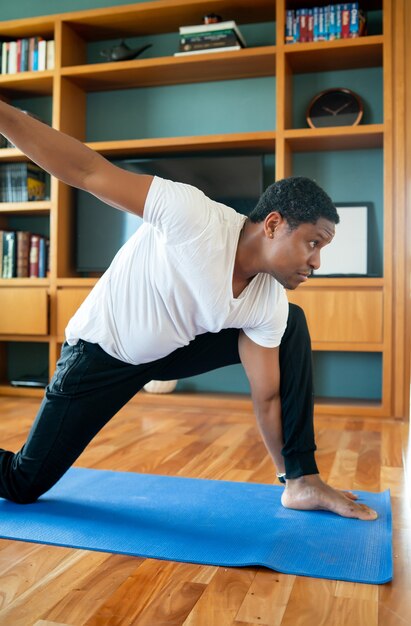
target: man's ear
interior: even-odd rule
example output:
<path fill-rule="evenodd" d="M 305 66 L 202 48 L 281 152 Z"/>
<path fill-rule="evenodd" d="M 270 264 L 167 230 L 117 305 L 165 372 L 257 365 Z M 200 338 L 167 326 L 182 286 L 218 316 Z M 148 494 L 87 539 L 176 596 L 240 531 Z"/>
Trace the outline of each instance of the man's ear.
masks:
<path fill-rule="evenodd" d="M 284 222 L 283 216 L 279 212 L 275 211 L 267 215 L 264 222 L 264 232 L 266 236 L 270 238 L 274 238 L 275 232 L 278 227 Z"/>

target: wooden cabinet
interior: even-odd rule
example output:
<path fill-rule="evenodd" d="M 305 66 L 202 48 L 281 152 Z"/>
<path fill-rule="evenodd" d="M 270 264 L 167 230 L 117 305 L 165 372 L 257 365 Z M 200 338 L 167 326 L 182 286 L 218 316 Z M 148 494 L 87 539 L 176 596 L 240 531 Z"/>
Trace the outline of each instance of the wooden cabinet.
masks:
<path fill-rule="evenodd" d="M 0 316 L 0 335 L 48 335 L 48 298 L 47 289 L 42 288 L 16 287 L 12 288 L 0 288 L 0 297 L 1 301 Z"/>
<path fill-rule="evenodd" d="M 348 151 L 381 151 L 383 164 L 381 189 L 378 193 L 383 210 L 380 244 L 383 270 L 379 278 L 317 278 L 290 295 L 289 299 L 302 305 L 307 314 L 315 350 L 379 352 L 382 356 L 382 385 L 380 401 L 371 403 L 328 403 L 324 411 L 383 416 L 404 415 L 407 403 L 404 378 L 400 384 L 399 372 L 405 368 L 408 357 L 402 345 L 406 327 L 405 308 L 406 292 L 405 267 L 406 249 L 404 241 L 405 210 L 401 201 L 405 192 L 405 175 L 400 160 L 405 151 L 404 124 L 405 99 L 402 87 L 404 79 L 405 0 L 366 0 L 364 8 L 382 13 L 382 27 L 374 34 L 358 39 L 286 45 L 284 39 L 286 9 L 317 4 L 306 0 L 255 0 L 248 2 L 231 0 L 186 0 L 158 0 L 0 23 L 0 36 L 6 39 L 39 35 L 56 40 L 56 70 L 0 76 L 0 96 L 10 99 L 33 96 L 49 97 L 52 103 L 51 123 L 56 128 L 86 142 L 94 150 L 110 158 L 156 156 L 188 153 L 245 153 L 256 152 L 275 155 L 275 179 L 296 174 L 301 155 L 325 155 L 326 166 Z M 265 105 L 275 110 L 275 126 L 261 131 L 251 107 L 249 111 L 250 127 L 241 132 L 211 133 L 205 131 L 190 135 L 143 137 L 133 136 L 88 140 L 87 123 L 92 118 L 91 95 L 100 92 L 246 79 L 275 76 L 275 97 Z M 272 23 L 272 42 L 238 51 L 175 57 L 172 53 L 116 63 L 90 61 L 90 48 L 97 42 L 134 37 L 150 37 L 160 33 L 176 33 L 179 26 L 198 22 L 210 9 L 242 24 Z M 53 365 L 66 322 L 96 280 L 82 277 L 76 270 L 74 259 L 74 200 L 72 190 L 59 181 L 52 179 L 50 203 L 0 205 L 0 227 L 4 227 L 19 212 L 48 216 L 50 221 L 51 271 L 45 285 L 50 295 L 50 369 Z M 383 88 L 379 97 L 383 118 L 366 120 L 357 127 L 310 129 L 294 112 L 299 99 L 301 77 L 313 75 L 313 82 L 323 73 L 347 70 L 371 72 L 380 67 L 383 78 Z M 7 302 L 11 308 L 2 336 L 17 332 L 13 321 L 18 319 L 16 299 Z M 0 150 L 0 162 L 26 159 L 17 149 Z M 0 280 L 1 294 L 6 294 L 5 286 L 18 295 L 19 285 L 17 278 L 10 285 Z M 22 324 L 18 335 L 33 334 L 34 325 Z M 42 312 L 38 330 L 47 332 Z M 335 173 L 322 172 L 327 182 Z M 44 292 L 34 290 L 38 299 Z"/>
<path fill-rule="evenodd" d="M 383 323 L 383 292 L 381 288 L 358 288 L 350 287 L 345 289 L 341 287 L 320 288 L 305 286 L 289 294 L 289 301 L 302 307 L 306 315 L 314 350 L 338 350 L 371 351 L 383 349 L 384 330 Z"/>
<path fill-rule="evenodd" d="M 88 288 L 57 288 L 57 301 L 56 305 L 57 315 L 57 327 L 56 332 L 59 340 L 63 340 L 64 336 L 64 332 L 68 322 L 87 296 L 90 291 Z"/>

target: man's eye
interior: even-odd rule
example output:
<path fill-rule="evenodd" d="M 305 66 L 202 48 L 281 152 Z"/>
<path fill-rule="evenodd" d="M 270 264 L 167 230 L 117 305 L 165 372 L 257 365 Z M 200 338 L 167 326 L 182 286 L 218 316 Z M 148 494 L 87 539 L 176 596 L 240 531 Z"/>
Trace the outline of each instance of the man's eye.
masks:
<path fill-rule="evenodd" d="M 311 248 L 313 248 L 317 247 L 318 243 L 318 241 L 311 241 L 309 244 Z"/>

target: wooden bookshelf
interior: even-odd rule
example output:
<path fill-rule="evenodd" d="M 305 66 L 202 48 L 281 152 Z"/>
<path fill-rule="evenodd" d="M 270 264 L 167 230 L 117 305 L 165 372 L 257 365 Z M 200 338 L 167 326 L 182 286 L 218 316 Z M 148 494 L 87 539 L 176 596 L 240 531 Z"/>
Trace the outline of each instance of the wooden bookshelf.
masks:
<path fill-rule="evenodd" d="M 380 402 L 328 399 L 317 402 L 317 412 L 385 417 L 406 415 L 406 383 L 400 373 L 409 363 L 403 341 L 407 326 L 405 311 L 406 291 L 404 230 L 405 214 L 401 200 L 405 193 L 405 174 L 401 166 L 405 150 L 405 127 L 404 82 L 405 0 L 366 0 L 366 7 L 383 11 L 383 33 L 357 39 L 286 45 L 284 41 L 285 14 L 287 9 L 311 5 L 303 0 L 157 0 L 121 6 L 72 12 L 0 23 L 1 37 L 9 39 L 39 35 L 56 40 L 56 63 L 53 71 L 0 76 L 0 96 L 10 99 L 33 96 L 52 97 L 52 126 L 86 141 L 87 93 L 214 81 L 225 81 L 270 76 L 276 77 L 276 126 L 270 131 L 147 138 L 132 137 L 116 140 L 88 141 L 89 147 L 109 158 L 162 156 L 176 154 L 237 153 L 275 154 L 276 179 L 293 174 L 293 155 L 297 153 L 378 149 L 384 151 L 384 260 L 384 275 L 380 278 L 314 278 L 291 296 L 310 311 L 314 305 L 339 306 L 345 294 L 357 307 L 357 313 L 332 309 L 341 328 L 337 337 L 324 334 L 327 324 L 320 318 L 315 322 L 313 348 L 319 351 L 377 352 L 382 354 L 382 397 Z M 50 217 L 51 273 L 47 280 L 0 280 L 0 289 L 23 289 L 38 286 L 48 293 L 49 321 L 46 333 L 41 337 L 28 333 L 26 339 L 45 340 L 50 346 L 50 373 L 54 368 L 54 362 L 63 338 L 61 329 L 71 309 L 96 283 L 97 277 L 84 278 L 76 272 L 72 262 L 73 194 L 66 185 L 53 179 L 51 183 L 51 202 L 0 204 L 0 223 L 10 215 L 45 215 Z M 116 63 L 91 63 L 87 61 L 88 42 L 177 32 L 179 26 L 198 23 L 200 15 L 215 11 L 239 23 L 273 22 L 273 44 L 247 48 L 240 51 L 193 55 L 185 57 L 161 56 Z M 292 117 L 293 78 L 299 74 L 383 67 L 383 121 L 351 127 L 313 129 L 295 127 Z M 0 162 L 24 161 L 25 157 L 16 148 L 0 150 Z M 356 315 L 374 316 L 376 306 L 375 324 L 356 334 Z M 26 390 L 12 388 L 0 384 L 0 393 L 27 394 Z M 24 340 L 20 335 L 0 335 L 0 342 Z M 344 329 L 341 318 L 349 317 Z"/>

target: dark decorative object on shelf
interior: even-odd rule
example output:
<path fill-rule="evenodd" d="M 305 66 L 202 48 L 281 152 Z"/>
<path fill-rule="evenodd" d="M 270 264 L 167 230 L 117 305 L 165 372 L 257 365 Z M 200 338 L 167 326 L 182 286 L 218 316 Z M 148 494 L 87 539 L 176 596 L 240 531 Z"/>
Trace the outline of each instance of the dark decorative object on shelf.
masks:
<path fill-rule="evenodd" d="M 131 49 L 123 40 L 120 44 L 100 51 L 100 55 L 105 58 L 109 61 L 122 61 L 134 59 L 147 49 L 153 45 L 151 44 L 147 44 L 139 48 Z"/>
<path fill-rule="evenodd" d="M 361 99 L 357 94 L 346 88 L 332 88 L 324 91 L 316 95 L 311 101 L 308 107 L 306 117 L 308 125 L 312 128 L 330 127 L 337 126 L 354 126 L 359 124 L 363 115 L 363 105 Z"/>
<path fill-rule="evenodd" d="M 210 24 L 222 22 L 222 18 L 221 16 L 214 13 L 209 13 L 211 14 L 204 15 L 203 18 L 203 24 Z"/>

